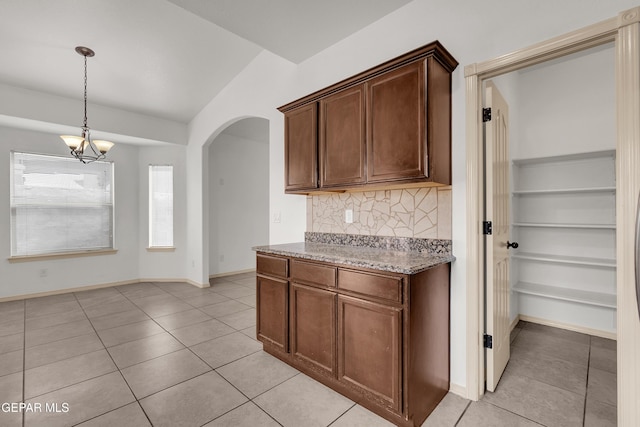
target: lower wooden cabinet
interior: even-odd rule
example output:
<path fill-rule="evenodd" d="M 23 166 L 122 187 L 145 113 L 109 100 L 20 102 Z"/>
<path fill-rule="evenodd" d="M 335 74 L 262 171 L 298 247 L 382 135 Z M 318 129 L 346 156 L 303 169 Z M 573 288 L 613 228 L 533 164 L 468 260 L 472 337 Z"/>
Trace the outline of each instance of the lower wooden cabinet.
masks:
<path fill-rule="evenodd" d="M 442 264 L 417 274 L 410 275 L 347 267 L 324 262 L 315 262 L 289 257 L 275 257 L 259 253 L 257 273 L 257 335 L 266 351 L 394 423 L 403 426 L 419 426 L 449 390 L 449 264 Z"/>
<path fill-rule="evenodd" d="M 273 345 L 284 351 L 288 351 L 289 314 L 288 307 L 288 281 L 273 278 L 269 278 L 258 276 L 256 281 L 257 287 L 257 305 L 261 308 L 257 312 L 257 335 L 260 340 L 268 342 Z"/>
<path fill-rule="evenodd" d="M 355 298 L 339 295 L 338 300 L 338 340 L 339 344 L 338 369 L 338 379 L 350 386 L 354 386 L 366 392 L 372 398 L 378 400 L 396 411 L 401 412 L 402 359 L 401 361 L 402 308 L 387 306 Z"/>
<path fill-rule="evenodd" d="M 331 376 L 335 376 L 336 366 L 336 293 L 303 285 L 292 283 L 290 297 L 290 332 L 291 352 L 292 356 L 302 363 L 309 365 L 313 369 L 319 369 Z"/>

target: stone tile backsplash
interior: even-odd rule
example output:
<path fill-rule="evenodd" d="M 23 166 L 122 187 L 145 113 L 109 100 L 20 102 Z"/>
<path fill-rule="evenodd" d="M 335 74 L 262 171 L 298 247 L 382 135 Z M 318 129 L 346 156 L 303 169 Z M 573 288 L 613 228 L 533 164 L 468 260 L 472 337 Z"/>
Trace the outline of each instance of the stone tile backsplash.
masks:
<path fill-rule="evenodd" d="M 307 231 L 315 232 L 330 233 L 439 239 L 451 239 L 451 187 L 431 187 L 427 188 L 418 188 L 309 195 L 307 201 Z M 345 223 L 345 209 L 353 209 L 353 223 Z"/>

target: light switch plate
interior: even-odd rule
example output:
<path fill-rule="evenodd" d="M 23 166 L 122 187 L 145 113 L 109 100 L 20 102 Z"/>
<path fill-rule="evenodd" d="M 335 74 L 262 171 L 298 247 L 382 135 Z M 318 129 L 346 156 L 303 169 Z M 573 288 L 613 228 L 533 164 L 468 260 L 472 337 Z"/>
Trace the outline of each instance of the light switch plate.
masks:
<path fill-rule="evenodd" d="M 348 223 L 353 223 L 353 210 L 351 209 L 346 209 L 345 212 L 345 222 Z"/>

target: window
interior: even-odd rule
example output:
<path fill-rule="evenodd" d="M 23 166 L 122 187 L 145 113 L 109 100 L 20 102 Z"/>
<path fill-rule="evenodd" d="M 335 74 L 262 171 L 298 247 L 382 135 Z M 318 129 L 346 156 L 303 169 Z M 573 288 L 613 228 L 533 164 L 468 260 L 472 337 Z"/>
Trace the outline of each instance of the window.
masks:
<path fill-rule="evenodd" d="M 149 247 L 173 247 L 173 166 L 167 165 L 149 165 Z"/>
<path fill-rule="evenodd" d="M 24 256 L 106 249 L 112 249 L 114 245 L 113 232 L 113 163 L 100 161 L 84 164 L 73 158 L 15 152 L 11 152 L 11 181 L 10 198 L 11 220 L 11 256 Z"/>

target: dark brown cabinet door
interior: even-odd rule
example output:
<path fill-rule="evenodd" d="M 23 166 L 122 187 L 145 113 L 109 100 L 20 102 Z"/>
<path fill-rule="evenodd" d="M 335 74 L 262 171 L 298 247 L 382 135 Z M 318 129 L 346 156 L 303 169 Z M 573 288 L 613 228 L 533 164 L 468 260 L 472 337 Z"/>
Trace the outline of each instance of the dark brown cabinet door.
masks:
<path fill-rule="evenodd" d="M 285 113 L 285 190 L 291 191 L 317 188 L 317 107 L 315 103 L 311 103 Z"/>
<path fill-rule="evenodd" d="M 402 309 L 374 303 L 350 297 L 338 295 L 338 379 L 365 392 L 377 401 L 400 413 L 402 408 L 401 392 L 402 388 L 402 362 L 401 358 L 402 332 Z"/>
<path fill-rule="evenodd" d="M 324 188 L 339 185 L 364 184 L 366 180 L 365 175 L 365 116 L 364 85 L 359 85 L 338 92 L 320 100 L 320 186 Z"/>
<path fill-rule="evenodd" d="M 425 126 L 426 118 L 424 61 L 418 61 L 385 73 L 369 81 L 367 95 L 368 112 L 367 121 L 367 150 L 368 182 L 389 181 L 427 177 L 426 156 L 426 137 Z"/>
<path fill-rule="evenodd" d="M 283 351 L 288 352 L 288 282 L 284 280 L 280 280 L 257 276 L 257 334 L 259 339 L 264 342 L 274 345 Z"/>
<path fill-rule="evenodd" d="M 313 369 L 319 369 L 335 378 L 336 362 L 336 303 L 337 295 L 333 292 L 296 284 L 291 284 L 290 308 L 291 312 L 291 352 L 293 356 Z"/>

